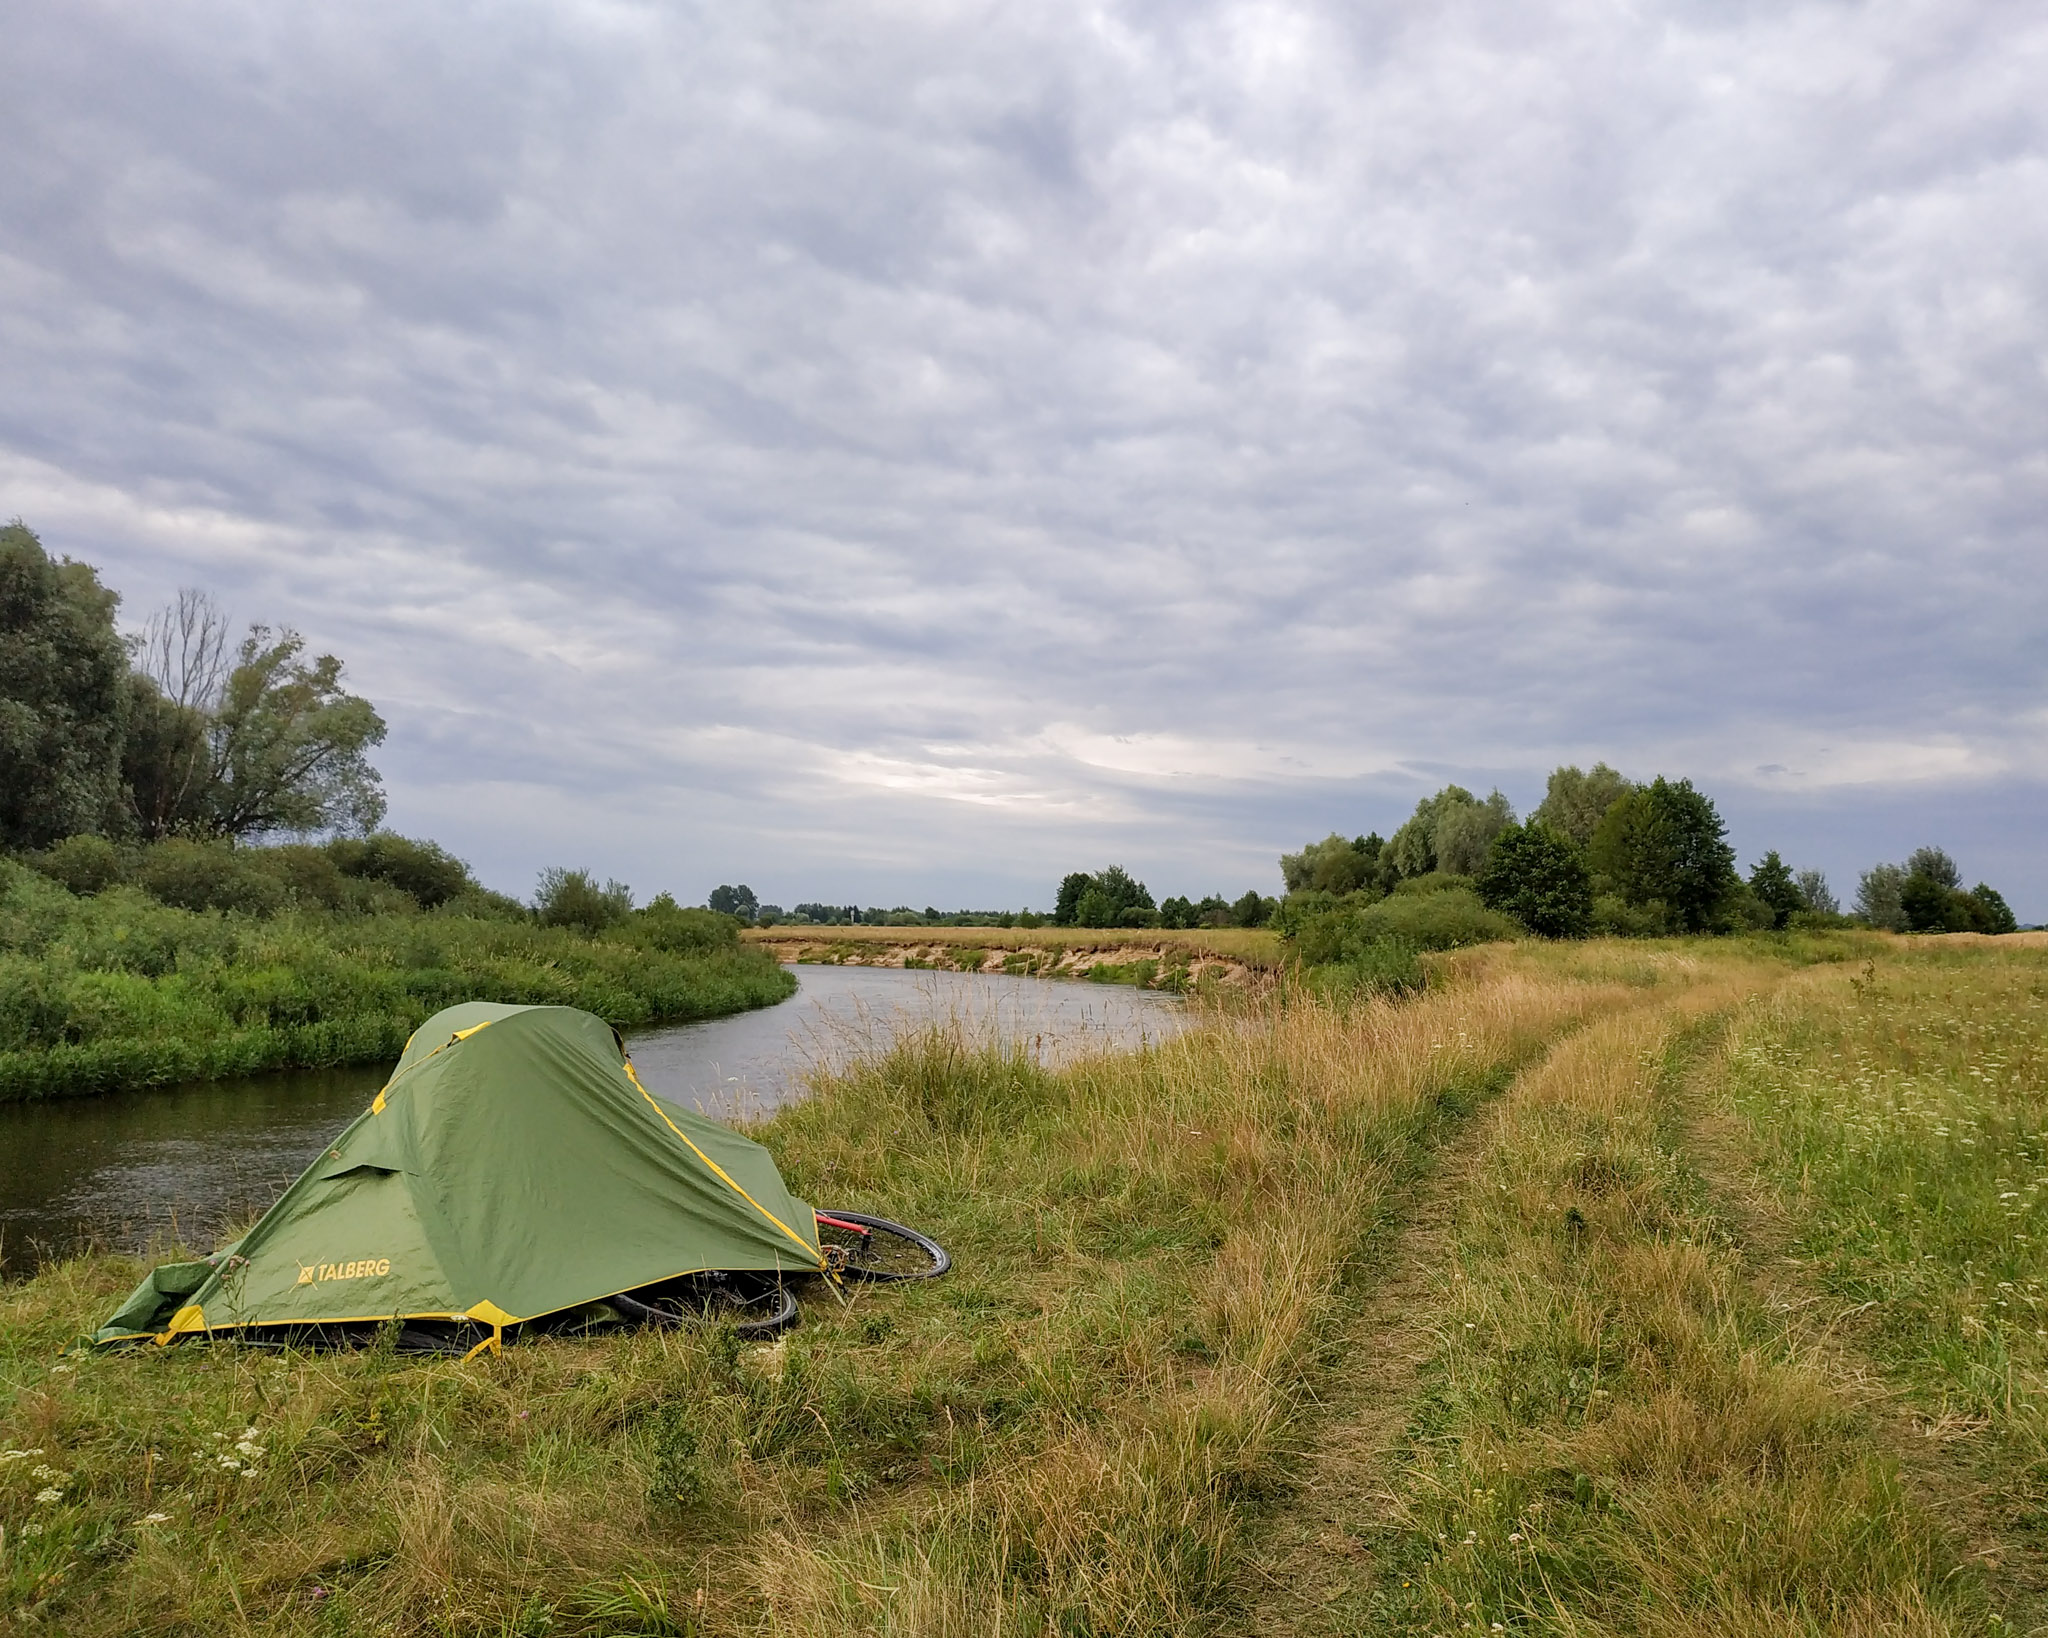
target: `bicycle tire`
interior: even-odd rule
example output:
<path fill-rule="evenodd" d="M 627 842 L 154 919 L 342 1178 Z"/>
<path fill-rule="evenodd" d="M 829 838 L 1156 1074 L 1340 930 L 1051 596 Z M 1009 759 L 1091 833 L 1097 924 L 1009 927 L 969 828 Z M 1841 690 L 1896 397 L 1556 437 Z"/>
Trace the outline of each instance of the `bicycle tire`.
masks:
<path fill-rule="evenodd" d="M 817 1212 L 819 1242 L 830 1257 L 835 1249 L 845 1256 L 837 1270 L 843 1277 L 877 1282 L 928 1279 L 943 1275 L 950 1267 L 950 1255 L 937 1241 L 901 1223 L 860 1212 L 834 1210 Z M 865 1235 L 850 1233 L 825 1220 L 832 1219 L 870 1231 Z"/>
<path fill-rule="evenodd" d="M 778 1285 L 752 1301 L 732 1297 L 728 1305 L 739 1313 L 750 1313 L 765 1308 L 757 1317 L 742 1320 L 732 1328 L 743 1339 L 756 1340 L 773 1336 L 790 1327 L 798 1319 L 799 1307 L 794 1290 Z M 606 1300 L 625 1317 L 639 1325 L 673 1327 L 692 1323 L 692 1316 L 667 1307 L 642 1302 L 630 1295 L 618 1294 Z"/>

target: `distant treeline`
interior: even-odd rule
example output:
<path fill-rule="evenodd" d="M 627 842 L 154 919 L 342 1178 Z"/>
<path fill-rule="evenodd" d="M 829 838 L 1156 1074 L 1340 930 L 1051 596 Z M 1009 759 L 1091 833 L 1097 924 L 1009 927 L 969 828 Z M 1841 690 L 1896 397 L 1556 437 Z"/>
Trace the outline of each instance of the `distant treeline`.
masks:
<path fill-rule="evenodd" d="M 707 897 L 707 908 L 757 926 L 840 926 L 1036 928 L 1047 925 L 1087 928 L 1137 928 L 1258 927 L 1266 924 L 1281 901 L 1250 891 L 1233 901 L 1214 894 L 1199 901 L 1173 896 L 1156 905 L 1148 889 L 1117 865 L 1097 873 L 1072 873 L 1060 884 L 1050 916 L 1023 910 L 954 910 L 866 907 L 803 901 L 790 908 L 761 903 L 749 886 L 722 884 Z"/>
<path fill-rule="evenodd" d="M 1310 967 L 1350 968 L 1361 983 L 1400 985 L 1416 977 L 1415 953 L 1531 933 L 1552 938 L 1702 934 L 1861 925 L 1897 931 L 2005 933 L 2017 925 L 2003 897 L 1986 883 L 1964 890 L 1959 868 L 1944 850 L 1925 846 L 1900 865 L 1880 864 L 1861 874 L 1853 912 L 1845 914 L 1820 871 L 1791 869 L 1773 849 L 1742 875 L 1714 802 L 1685 779 L 1634 782 L 1602 762 L 1589 771 L 1561 766 L 1551 774 L 1544 800 L 1523 823 L 1497 789 L 1483 799 L 1454 784 L 1423 800 L 1392 837 L 1331 835 L 1280 859 L 1287 894 L 1273 919 Z"/>

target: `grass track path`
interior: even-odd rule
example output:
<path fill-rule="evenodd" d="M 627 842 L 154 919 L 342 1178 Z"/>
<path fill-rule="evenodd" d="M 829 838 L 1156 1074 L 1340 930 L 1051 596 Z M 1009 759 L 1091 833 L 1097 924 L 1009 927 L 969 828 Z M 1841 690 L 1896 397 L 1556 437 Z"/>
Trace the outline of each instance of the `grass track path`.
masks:
<path fill-rule="evenodd" d="M 1436 1150 L 1410 1210 L 1371 1253 L 1361 1277 L 1371 1288 L 1339 1328 L 1336 1346 L 1342 1362 L 1317 1381 L 1318 1405 L 1306 1421 L 1304 1462 L 1296 1496 L 1261 1529 L 1263 1538 L 1248 1557 L 1252 1569 L 1240 1590 L 1248 1632 L 1260 1638 L 1326 1638 L 1372 1630 L 1376 1567 L 1367 1543 L 1398 1501 L 1390 1483 L 1390 1461 L 1412 1418 L 1423 1372 L 1439 1348 L 1442 1288 L 1466 1188 L 1491 1134 L 1484 1115 L 1498 1097 L 1463 1119 L 1453 1136 Z M 1587 1023 L 1557 1035 L 1516 1073 L 1525 1078 Z"/>

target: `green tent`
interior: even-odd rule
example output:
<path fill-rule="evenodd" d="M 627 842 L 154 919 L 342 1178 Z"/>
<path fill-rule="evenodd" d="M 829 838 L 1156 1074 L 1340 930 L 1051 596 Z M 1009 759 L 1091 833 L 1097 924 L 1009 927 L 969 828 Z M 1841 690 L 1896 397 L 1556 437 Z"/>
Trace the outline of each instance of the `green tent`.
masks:
<path fill-rule="evenodd" d="M 441 1011 L 419 1029 L 377 1097 L 239 1242 L 207 1260 L 155 1269 L 95 1336 L 100 1343 L 267 1326 L 302 1326 L 399 1318 L 481 1323 L 495 1340 L 503 1326 L 573 1309 L 657 1282 L 705 1271 L 813 1274 L 824 1268 L 812 1209 L 790 1196 L 767 1150 L 726 1128 L 647 1093 L 610 1025 L 576 1008 L 469 1003 Z"/>

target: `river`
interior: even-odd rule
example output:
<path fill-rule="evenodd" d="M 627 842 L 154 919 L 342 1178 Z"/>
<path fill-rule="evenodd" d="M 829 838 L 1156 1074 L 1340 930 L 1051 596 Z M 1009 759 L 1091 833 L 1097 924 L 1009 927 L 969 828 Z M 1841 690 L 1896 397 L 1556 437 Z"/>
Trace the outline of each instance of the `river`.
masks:
<path fill-rule="evenodd" d="M 264 1210 L 335 1134 L 365 1109 L 389 1066 L 367 1066 L 30 1104 L 0 1105 L 0 1274 L 21 1276 L 47 1257 L 91 1244 L 140 1254 L 175 1240 L 205 1249 L 227 1228 Z M 883 1047 L 903 1029 L 954 1020 L 971 1032 L 1025 1042 L 1045 1062 L 1162 1039 L 1184 1026 L 1185 1010 L 1175 997 L 1119 987 L 1004 976 L 864 967 L 799 966 L 799 994 L 775 1007 L 705 1022 L 642 1032 L 628 1039 L 635 1067 L 650 1090 L 719 1119 L 759 1117 L 801 1092 L 811 1071 Z"/>

